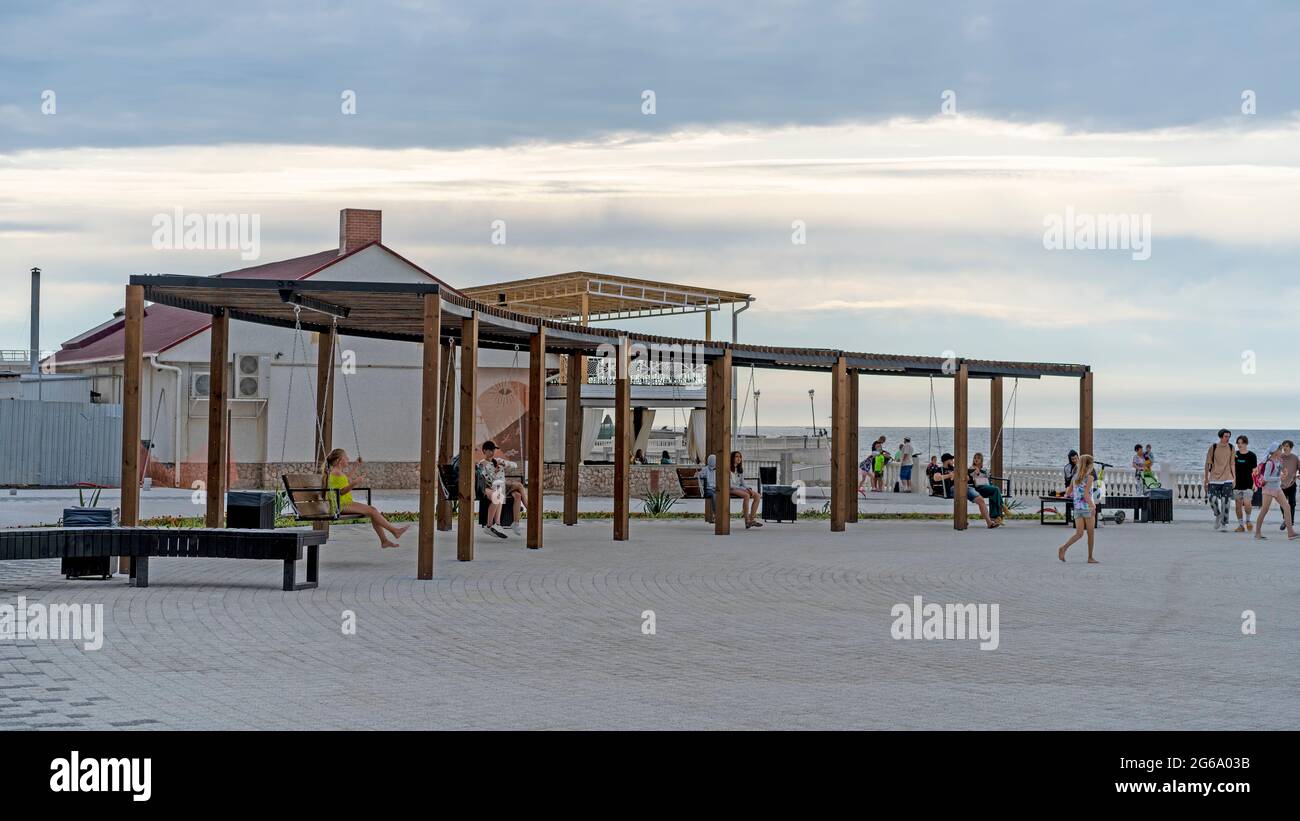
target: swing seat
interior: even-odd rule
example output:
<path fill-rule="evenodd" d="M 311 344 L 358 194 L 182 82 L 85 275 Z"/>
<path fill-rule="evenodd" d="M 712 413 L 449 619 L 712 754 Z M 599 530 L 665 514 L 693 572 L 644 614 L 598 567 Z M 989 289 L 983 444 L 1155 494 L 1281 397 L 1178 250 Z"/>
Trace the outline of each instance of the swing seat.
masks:
<path fill-rule="evenodd" d="M 458 470 L 449 464 L 438 464 L 439 483 L 443 497 L 449 501 L 457 501 L 459 497 Z M 490 504 L 485 495 L 482 483 L 476 475 L 475 480 L 475 497 L 479 504 L 478 509 L 478 519 L 480 526 L 485 526 Z M 502 507 L 500 518 L 500 524 L 507 527 L 513 525 L 513 504 L 505 503 Z"/>
<path fill-rule="evenodd" d="M 323 521 L 341 524 L 348 524 L 366 521 L 366 517 L 360 517 L 352 515 L 341 515 L 340 509 L 341 489 L 328 489 L 323 483 L 323 476 L 315 474 L 286 474 L 281 477 L 287 499 L 296 521 L 303 522 L 318 522 Z M 371 505 L 370 488 L 353 487 L 352 491 L 353 495 L 364 492 L 366 505 Z"/>

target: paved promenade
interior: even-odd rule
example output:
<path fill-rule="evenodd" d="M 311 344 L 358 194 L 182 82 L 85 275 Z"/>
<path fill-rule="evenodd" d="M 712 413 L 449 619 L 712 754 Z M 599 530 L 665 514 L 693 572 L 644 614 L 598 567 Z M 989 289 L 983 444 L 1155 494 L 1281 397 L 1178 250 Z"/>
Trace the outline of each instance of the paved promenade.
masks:
<path fill-rule="evenodd" d="M 612 543 L 609 521 L 546 525 L 546 550 L 525 551 L 520 540 L 480 539 L 477 562 L 457 563 L 453 538 L 440 534 L 436 580 L 415 581 L 414 531 L 399 550 L 379 551 L 367 527 L 336 528 L 324 555 L 320 589 L 293 593 L 279 591 L 279 566 L 266 561 L 155 559 L 150 589 L 132 590 L 122 581 L 64 581 L 55 562 L 0 562 L 0 602 L 102 602 L 106 621 L 103 649 L 89 652 L 70 642 L 0 642 L 0 729 L 25 728 L 778 728 L 1300 728 L 1300 544 L 1215 533 L 1200 519 L 1169 525 L 1109 525 L 1101 530 L 1098 565 L 1086 566 L 1081 545 L 1064 565 L 1054 555 L 1066 530 L 1024 522 L 955 534 L 946 522 L 868 521 L 832 535 L 823 521 L 776 525 L 715 539 L 700 522 L 634 522 L 630 542 Z M 890 608 L 920 595 L 926 603 L 999 604 L 999 647 L 986 652 L 973 640 L 894 640 Z M 1258 635 L 1242 635 L 1242 611 L 1257 614 Z M 656 634 L 642 634 L 645 610 L 654 610 Z M 356 635 L 343 634 L 345 611 L 355 613 Z"/>

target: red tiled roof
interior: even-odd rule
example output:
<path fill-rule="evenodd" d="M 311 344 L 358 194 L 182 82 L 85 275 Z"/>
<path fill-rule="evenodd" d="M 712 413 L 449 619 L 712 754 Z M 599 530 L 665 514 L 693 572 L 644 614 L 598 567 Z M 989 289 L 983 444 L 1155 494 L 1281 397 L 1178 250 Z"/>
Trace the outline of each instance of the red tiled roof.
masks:
<path fill-rule="evenodd" d="M 142 327 L 142 348 L 145 356 L 159 353 L 210 327 L 211 319 L 208 315 L 162 305 L 155 304 L 147 307 Z M 124 318 L 117 317 L 64 343 L 54 357 L 55 365 L 120 360 L 124 349 Z M 341 259 L 336 248 L 308 255 L 222 273 L 217 277 L 272 279 L 302 279 Z"/>

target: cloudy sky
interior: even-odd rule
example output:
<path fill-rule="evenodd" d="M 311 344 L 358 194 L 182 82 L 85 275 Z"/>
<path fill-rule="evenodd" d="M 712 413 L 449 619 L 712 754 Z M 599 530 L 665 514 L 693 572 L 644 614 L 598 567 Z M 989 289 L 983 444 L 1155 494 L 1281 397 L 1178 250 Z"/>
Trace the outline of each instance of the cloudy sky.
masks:
<path fill-rule="evenodd" d="M 758 298 L 740 322 L 741 340 L 879 351 L 1091 363 L 1097 371 L 1098 424 L 1109 427 L 1296 426 L 1300 237 L 1300 4 L 1282 1 L 1211 4 L 899 3 L 245 3 L 197 4 L 7 2 L 0 11 L 0 349 L 27 347 L 27 268 L 46 270 L 45 348 L 100 322 L 120 303 L 124 278 L 138 272 L 212 273 L 244 266 L 237 251 L 155 251 L 152 216 L 174 210 L 260 214 L 262 262 L 335 246 L 339 207 L 383 208 L 387 244 L 455 285 L 582 269 L 745 290 Z M 1045 226 L 1068 213 L 1149 219 L 1149 252 L 1045 248 Z M 876 379 L 866 387 L 863 423 L 924 425 L 929 389 L 923 381 Z M 808 376 L 759 373 L 765 424 L 806 423 Z M 1073 425 L 1074 384 L 1047 380 L 1023 386 L 1021 425 Z M 701 334 L 701 318 L 641 323 L 662 333 Z M 506 220 L 507 245 L 490 243 L 491 222 Z M 355 115 L 341 112 L 344 91 L 355 92 Z M 806 243 L 791 242 L 795 224 L 806 227 Z"/>

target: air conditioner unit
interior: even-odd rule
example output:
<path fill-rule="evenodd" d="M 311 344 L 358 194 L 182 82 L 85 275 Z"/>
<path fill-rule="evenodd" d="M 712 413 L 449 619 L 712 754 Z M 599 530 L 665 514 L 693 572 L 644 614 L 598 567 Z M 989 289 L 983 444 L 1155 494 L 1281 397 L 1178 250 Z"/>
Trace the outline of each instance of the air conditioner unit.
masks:
<path fill-rule="evenodd" d="M 269 395 L 270 355 L 238 353 L 233 356 L 233 381 L 232 400 L 266 399 Z"/>
<path fill-rule="evenodd" d="M 198 372 L 191 372 L 191 398 L 198 399 L 208 399 L 210 392 L 210 375 L 208 371 Z"/>

